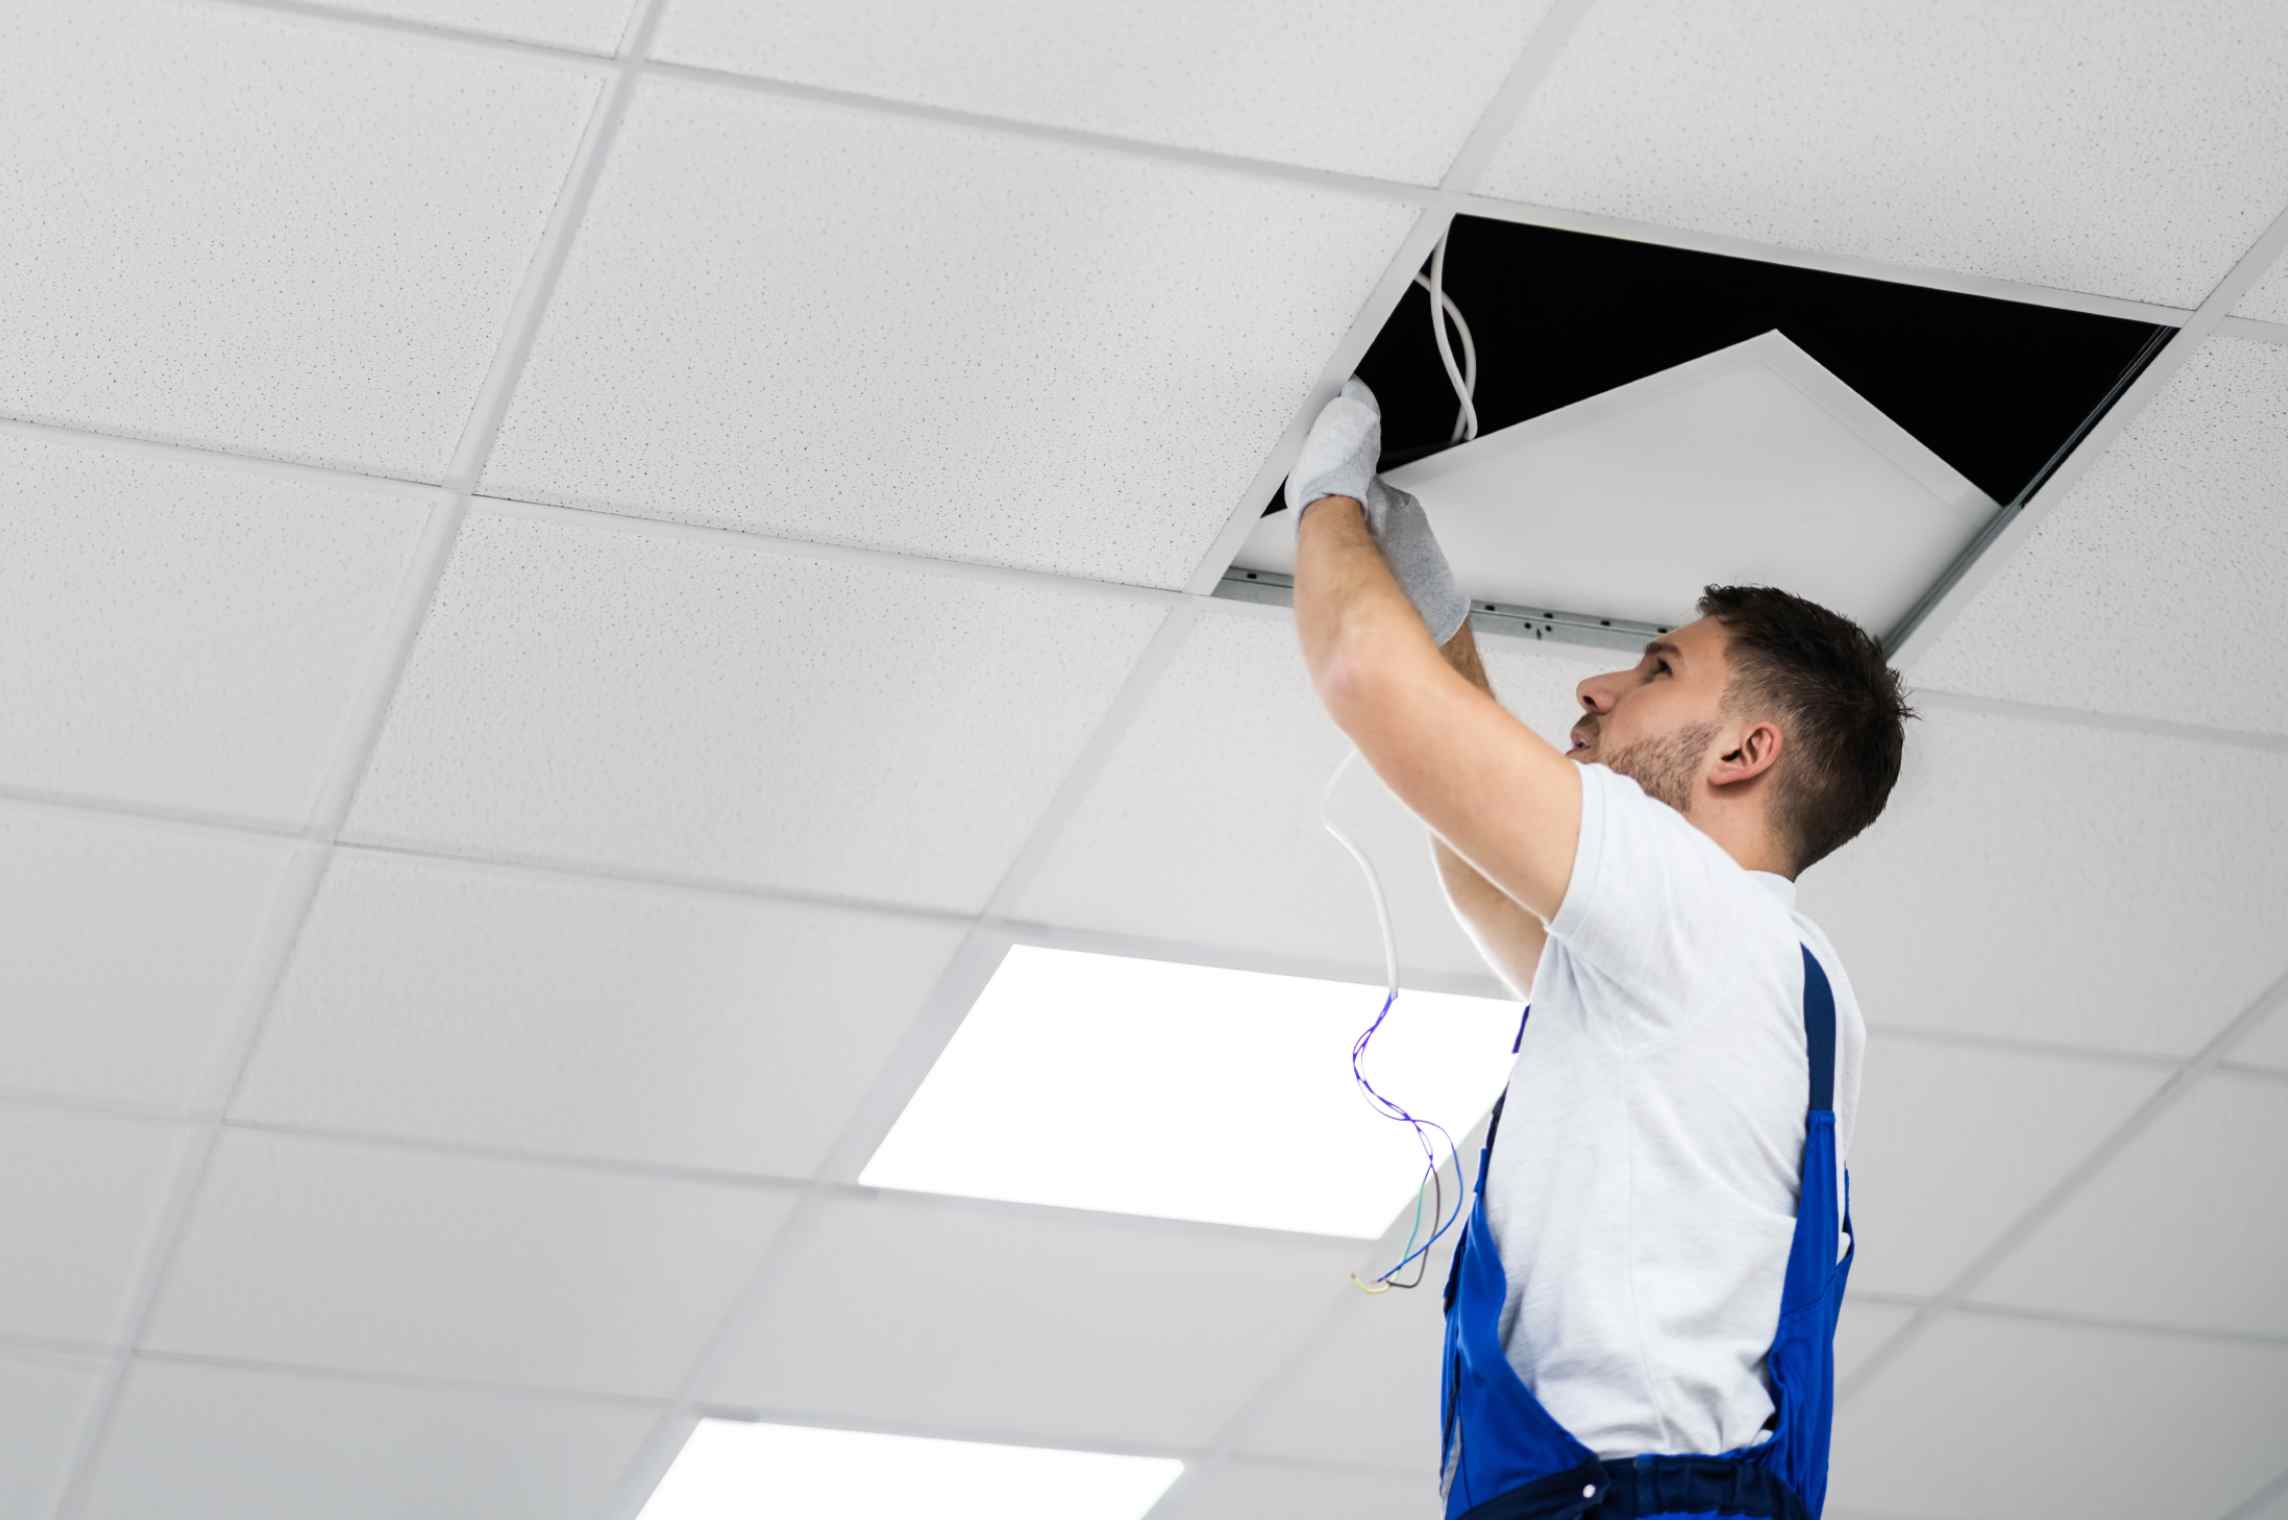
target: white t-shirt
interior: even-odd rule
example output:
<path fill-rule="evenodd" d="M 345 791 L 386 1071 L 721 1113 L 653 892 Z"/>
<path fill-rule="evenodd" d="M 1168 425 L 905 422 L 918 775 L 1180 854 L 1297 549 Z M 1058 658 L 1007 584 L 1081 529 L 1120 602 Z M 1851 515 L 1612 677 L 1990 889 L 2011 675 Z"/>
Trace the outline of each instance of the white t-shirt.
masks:
<path fill-rule="evenodd" d="M 1808 1095 L 1802 948 L 1811 948 L 1836 998 L 1836 1135 L 1847 1156 L 1854 1121 L 1865 1032 L 1857 1001 L 1831 943 L 1795 909 L 1795 882 L 1774 873 L 1746 870 L 1674 809 L 1649 797 L 1634 779 L 1594 762 L 1582 764 L 1582 820 L 1573 873 L 1534 977 L 1527 1021 L 1493 1148 L 1485 1206 L 1509 1283 L 1499 1329 L 1509 1360 L 1551 1415 L 1600 1457 L 1727 1451 L 1759 1440 L 1773 1406 L 1761 1367 L 1774 1333 L 1794 1222 Z"/>

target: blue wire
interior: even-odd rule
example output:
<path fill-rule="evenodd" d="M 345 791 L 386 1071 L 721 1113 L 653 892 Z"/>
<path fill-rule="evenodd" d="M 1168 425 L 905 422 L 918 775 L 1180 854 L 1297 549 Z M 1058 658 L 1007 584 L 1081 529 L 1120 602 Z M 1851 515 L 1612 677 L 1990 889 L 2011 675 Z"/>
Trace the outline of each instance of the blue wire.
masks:
<path fill-rule="evenodd" d="M 1440 1223 L 1427 1240 L 1374 1280 L 1384 1283 L 1418 1257 L 1428 1252 L 1461 1215 L 1465 1207 L 1467 1193 L 1460 1166 L 1458 1150 L 1448 1132 L 1434 1121 L 1417 1120 L 1401 1106 L 1383 1096 L 1372 1087 L 1359 1068 L 1359 1059 L 1395 1001 L 1396 990 L 1392 988 L 1374 1021 L 1353 1045 L 1352 1054 L 1353 1077 L 1375 1103 L 1382 1105 L 1383 1116 L 1411 1123 L 1430 1163 L 1429 1174 L 1436 1172 L 1435 1154 L 1422 1130 L 1425 1122 L 1445 1138 L 1453 1162 L 1456 1179 L 1456 1204 L 1452 1216 Z M 1420 1211 L 1420 1187 L 1418 1183 L 1416 1217 L 1418 1231 Z M 1409 1245 L 1414 1237 L 1410 1230 Z"/>

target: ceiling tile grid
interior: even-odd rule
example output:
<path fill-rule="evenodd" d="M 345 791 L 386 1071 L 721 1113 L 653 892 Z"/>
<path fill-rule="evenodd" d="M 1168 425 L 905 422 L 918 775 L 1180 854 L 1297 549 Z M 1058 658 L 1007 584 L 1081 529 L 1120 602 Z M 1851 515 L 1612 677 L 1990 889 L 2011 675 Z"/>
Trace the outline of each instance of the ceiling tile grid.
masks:
<path fill-rule="evenodd" d="M 1120 590 L 815 553 L 742 535 L 656 528 L 587 514 L 477 511 L 466 522 L 348 819 L 344 838 L 854 896 L 921 907 L 980 910 L 1166 614 L 1166 604 Z"/>
<path fill-rule="evenodd" d="M 0 709 L 9 713 L 9 742 L 0 751 L 0 785 L 298 825 L 307 817 L 380 648 L 436 492 L 19 428 L 0 431 L 0 606 L 7 609 L 9 637 L 0 641 Z"/>
<path fill-rule="evenodd" d="M 2162 10 L 2116 0 L 2035 0 L 2001 9 L 1966 0 L 1904 10 L 1875 0 L 1599 0 L 1586 14 L 1481 176 L 1478 188 L 1500 197 L 1912 268 L 1931 268 L 2188 308 L 2198 307 L 2288 201 L 2288 177 L 2277 148 L 2288 132 L 2288 27 L 2264 0 L 2214 0 Z"/>
<path fill-rule="evenodd" d="M 1417 1520 L 1436 1511 L 1439 1501 L 1435 1480 L 1400 1479 L 1379 1475 L 1227 1460 L 1185 1475 L 1150 1514 L 1149 1520 L 1324 1520 L 1337 1515 L 1346 1520 Z"/>
<path fill-rule="evenodd" d="M 801 1409 L 825 1418 L 856 1417 L 990 1440 L 1021 1432 L 1037 1443 L 1084 1446 L 1099 1440 L 1139 1449 L 1202 1447 L 1322 1320 L 1356 1264 L 1358 1241 L 1189 1227 L 1073 1211 L 993 1205 L 914 1194 L 863 1191 L 823 1198 L 820 1218 L 777 1266 L 753 1313 L 733 1329 L 718 1377 L 700 1396 L 711 1405 L 760 1411 Z"/>
<path fill-rule="evenodd" d="M 2232 650 L 2288 643 L 2288 510 L 2288 346 L 2217 336 L 2202 345 L 2017 547 L 1928 647 L 1905 658 L 1904 669 L 1919 684 L 1981 695 L 2226 729 L 2288 736 L 2288 675 L 2269 662 L 2228 659 Z"/>
<path fill-rule="evenodd" d="M 601 72 L 565 62 L 259 10 L 178 0 L 89 0 L 89 4 L 12 6 L 0 24 L 0 157 L 0 265 L 13 273 L 0 287 L 0 414 L 421 479 L 444 474 L 600 89 Z"/>
<path fill-rule="evenodd" d="M 963 936 L 957 924 L 343 850 L 333 860 L 232 1112 L 255 1121 L 378 1133 L 573 1157 L 797 1177 L 811 1176 L 926 1000 Z"/>
<path fill-rule="evenodd" d="M 47 1515 L 61 1492 L 81 1429 L 94 1407 L 106 1367 L 97 1357 L 0 1347 L 0 1514 L 31 1517 Z"/>
<path fill-rule="evenodd" d="M 154 1351 L 552 1391 L 667 1398 L 792 1208 L 793 1190 L 717 1184 L 226 1128 L 141 1343 Z"/>
<path fill-rule="evenodd" d="M 1017 918 L 1244 951 L 1346 961 L 1375 982 L 1384 974 L 1380 928 L 1364 874 L 1321 822 L 1326 783 L 1351 749 L 1314 694 L 1287 609 L 1217 599 L 1207 603 L 1013 910 Z M 1446 904 L 1425 826 L 1401 805 L 1363 759 L 1352 759 L 1332 798 L 1331 815 L 1375 866 L 1391 915 L 1402 974 L 1493 976 Z M 1539 734 L 1562 736 L 1582 710 L 1572 691 L 1579 679 L 1622 662 L 1618 655 L 1489 636 L 1478 645 L 1496 696 Z"/>
<path fill-rule="evenodd" d="M 1287 0 L 1164 0 L 1147 7 L 1074 8 L 1046 0 L 1020 0 L 981 11 L 919 11 L 896 0 L 808 0 L 759 8 L 729 0 L 672 0 L 651 52 L 663 60 L 1054 126 L 1426 185 L 1438 183 L 1550 5 L 1546 0 L 1436 0 L 1400 8 Z M 1348 105 L 1371 97 L 1373 111 Z"/>
<path fill-rule="evenodd" d="M 1830 936 L 1846 963 L 1869 1025 L 2185 1058 L 2200 1050 L 2288 968 L 2277 930 L 2288 891 L 2288 755 L 2167 735 L 2093 730 L 2067 721 L 1970 709 L 1931 700 L 1909 726 L 1902 771 L 1885 815 L 1856 841 L 1803 874 L 1798 903 Z"/>
<path fill-rule="evenodd" d="M 131 1292 L 185 1152 L 186 1130 L 182 1125 L 0 1104 L 0 1220 L 0 1333 L 102 1346 L 116 1343 L 124 1336 Z"/>
<path fill-rule="evenodd" d="M 2288 1072 L 2288 1001 L 2284 1001 L 2280 1007 L 2266 1017 L 2227 1054 L 2231 1060 Z"/>
<path fill-rule="evenodd" d="M 243 1005 L 250 962 L 294 851 L 287 841 L 57 809 L 0 804 L 0 1025 L 8 1092 L 171 1107 L 201 1099 L 199 1083 Z"/>
<path fill-rule="evenodd" d="M 2288 1307 L 2279 1289 L 2288 1278 L 2288 1209 L 2284 1209 L 2279 1159 L 2288 1154 L 2288 1083 L 2219 1071 L 2199 1080 L 2168 1106 L 1967 1292 L 1971 1302 L 2071 1313 L 2113 1320 L 2288 1339 Z"/>
<path fill-rule="evenodd" d="M 2273 265 L 2242 298 L 2234 313 L 2239 316 L 2278 323 L 2288 323 L 2288 256 Z"/>
<path fill-rule="evenodd" d="M 1164 588 L 1182 587 L 1214 544 L 1414 222 L 1418 209 L 1400 200 L 1041 140 L 1029 135 L 654 77 L 634 97 L 484 473 L 489 494 Z"/>
<path fill-rule="evenodd" d="M 2276 1473 L 2288 1444 L 2288 1347 L 2031 1323 L 1957 1312 L 1940 1319 L 1840 1407 L 1828 1494 L 1834 1506 L 1916 1516 L 2072 1515 L 2090 1520 L 2144 1520 L 2152 1515 L 2219 1516 Z"/>
<path fill-rule="evenodd" d="M 278 1520 L 324 1515 L 330 1520 L 519 1520 L 592 1515 L 658 1415 L 648 1406 L 478 1391 L 141 1358 L 130 1369 L 80 1511 L 85 1520 L 136 1520 L 162 1514 Z"/>
<path fill-rule="evenodd" d="M 314 0 L 318 4 L 349 17 L 366 15 L 495 35 L 603 55 L 613 54 L 631 18 L 635 0 Z"/>

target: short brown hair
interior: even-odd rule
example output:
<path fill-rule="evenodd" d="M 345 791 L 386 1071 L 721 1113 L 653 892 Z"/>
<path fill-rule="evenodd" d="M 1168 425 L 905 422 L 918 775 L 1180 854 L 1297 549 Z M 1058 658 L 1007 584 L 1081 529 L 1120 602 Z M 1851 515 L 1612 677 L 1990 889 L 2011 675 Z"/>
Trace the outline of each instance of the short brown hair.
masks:
<path fill-rule="evenodd" d="M 1773 825 L 1800 873 L 1860 833 L 1881 814 L 1901 770 L 1905 719 L 1920 716 L 1904 703 L 1900 675 L 1889 666 L 1881 643 L 1847 618 L 1772 586 L 1706 586 L 1697 608 L 1726 629 L 1728 674 L 1722 710 L 1735 717 L 1772 717 L 1786 736 L 1771 811 Z"/>

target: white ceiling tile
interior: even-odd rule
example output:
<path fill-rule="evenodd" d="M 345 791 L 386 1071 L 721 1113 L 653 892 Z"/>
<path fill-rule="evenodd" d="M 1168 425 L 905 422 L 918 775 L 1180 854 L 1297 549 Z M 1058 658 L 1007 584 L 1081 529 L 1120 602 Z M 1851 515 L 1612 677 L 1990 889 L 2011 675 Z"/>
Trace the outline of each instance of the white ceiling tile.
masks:
<path fill-rule="evenodd" d="M 0 709 L 9 713 L 9 742 L 0 754 L 0 780 L 12 785 L 299 823 L 308 813 L 385 634 L 434 492 L 22 430 L 0 428 L 0 606 L 7 607 L 10 637 L 0 643 Z"/>
<path fill-rule="evenodd" d="M 48 1515 L 62 1488 L 82 1425 L 91 1412 L 105 1369 L 97 1358 L 26 1350 L 0 1351 L 0 1513 L 29 1520 Z"/>
<path fill-rule="evenodd" d="M 1331 1520 L 1419 1520 L 1436 1513 L 1440 1501 L 1434 1476 L 1427 1482 L 1356 1473 L 1228 1461 L 1186 1475 L 1151 1514 L 1149 1520 Z M 1430 1423 L 1435 1436 L 1435 1409 Z"/>
<path fill-rule="evenodd" d="M 2288 1468 L 2284 1468 L 2253 1508 L 2234 1511 L 2228 1520 L 2288 1520 Z"/>
<path fill-rule="evenodd" d="M 43 808 L 0 805 L 0 1009 L 0 1044 L 7 1049 L 4 1084 L 10 1090 L 170 1105 L 212 1099 L 199 1087 L 230 1020 L 242 1010 L 243 977 L 293 849 L 287 842 Z"/>
<path fill-rule="evenodd" d="M 696 534 L 573 514 L 475 513 L 464 528 L 350 818 L 349 836 L 371 842 L 425 842 L 966 910 L 981 908 L 1163 618 L 1164 606 L 1105 588 L 1003 582 L 971 572 L 859 563 L 731 534 Z"/>
<path fill-rule="evenodd" d="M 2288 323 L 2288 257 L 2283 257 L 2270 268 L 2244 296 L 2235 309 L 2235 315 L 2280 323 Z"/>
<path fill-rule="evenodd" d="M 0 24 L 0 201 L 12 209 L 0 223 L 0 327 L 10 359 L 0 376 L 0 412 L 427 479 L 445 472 L 600 88 L 601 72 L 549 60 L 236 7 L 157 0 L 90 0 L 90 4 L 13 6 Z"/>
<path fill-rule="evenodd" d="M 113 1343 L 122 1334 L 129 1296 L 183 1153 L 184 1131 L 180 1126 L 48 1110 L 0 1106 L 0 1267 L 0 1332 L 97 1344 Z"/>
<path fill-rule="evenodd" d="M 1969 603 L 1901 666 L 1917 684 L 1990 696 L 2242 730 L 2288 734 L 2288 670 L 2241 653 L 2288 643 L 2288 601 L 2279 592 L 2288 565 L 2288 346 L 2216 337 L 2194 353 L 2053 510 L 2043 516 Z"/>
<path fill-rule="evenodd" d="M 2288 1153 L 2288 1083 L 2219 1072 L 2206 1078 L 2166 1109 L 1971 1290 L 1973 1301 L 2193 1328 L 2288 1336 L 2288 1302 L 2279 1289 L 2288 1279 L 2288 1208 L 2282 1207 L 2279 1160 Z"/>
<path fill-rule="evenodd" d="M 1351 748 L 1313 691 L 1287 608 L 1218 600 L 1208 602 L 1014 911 L 1022 919 L 1353 965 L 1380 981 L 1383 974 L 1380 929 L 1364 873 L 1321 822 L 1325 784 Z M 1363 760 L 1352 760 L 1332 800 L 1332 816 L 1373 864 L 1387 899 L 1403 982 L 1410 973 L 1493 977 L 1448 906 L 1434 866 L 1428 831 Z M 1571 691 L 1581 678 L 1624 662 L 1618 657 L 1489 635 L 1478 646 L 1498 699 L 1543 737 L 1562 736 L 1581 710 Z"/>
<path fill-rule="evenodd" d="M 2288 1071 L 2288 1003 L 2268 1015 L 2233 1048 L 2225 1053 L 2228 1060 Z"/>
<path fill-rule="evenodd" d="M 2057 1058 L 1888 1037 L 1879 1030 L 1870 1038 L 1849 1161 L 1853 1222 L 1861 1235 L 1850 1281 L 1854 1290 L 1935 1295 L 2161 1086 L 2168 1068 Z M 1997 1155 L 2011 1158 L 2007 1167 L 1990 1164 Z"/>
<path fill-rule="evenodd" d="M 2279 905 L 2288 899 L 2288 754 L 1965 709 L 1932 701 L 1908 727 L 1903 769 L 1885 815 L 1856 841 L 1804 874 L 1799 901 L 1843 954 L 1870 1024 L 1982 1034 L 2174 1056 L 2191 1055 L 2280 975 Z"/>
<path fill-rule="evenodd" d="M 1863 1364 L 1902 1330 L 1914 1318 L 1914 1309 L 1892 1304 L 1872 1303 L 1847 1291 L 1834 1336 L 1835 1379 L 1839 1384 L 1853 1375 Z M 1855 1262 L 1850 1288 L 1857 1288 L 1857 1267 Z"/>
<path fill-rule="evenodd" d="M 1162 587 L 1182 586 L 1214 543 L 1417 217 L 1415 208 L 1380 197 L 687 81 L 649 79 L 636 94 L 484 477 L 492 494 Z"/>
<path fill-rule="evenodd" d="M 1440 180 L 1548 8 L 1548 0 L 1434 0 L 1404 7 L 1311 4 L 1308 0 L 1158 0 L 1149 6 L 1072 8 L 1047 0 L 1022 0 L 968 11 L 917 10 L 896 0 L 805 0 L 759 8 L 735 0 L 680 0 L 667 11 L 652 51 L 657 58 L 806 84 L 1168 144 L 1425 184 Z M 1329 109 L 1329 101 L 1372 100 L 1373 110 Z"/>
<path fill-rule="evenodd" d="M 2190 13 L 2110 0 L 2031 0 L 2002 9 L 1966 0 L 1902 9 L 1879 0 L 1602 0 L 1587 11 L 1479 182 L 1493 195 L 1790 246 L 2181 306 L 2197 307 L 2278 212 L 2282 186 L 2277 145 L 2288 130 L 2288 32 L 2267 0 L 2206 0 Z"/>
<path fill-rule="evenodd" d="M 341 1380 L 312 1374 L 269 1372 L 141 1359 L 130 1371 L 81 1511 L 87 1520 L 133 1520 L 164 1514 L 256 1520 L 403 1520 L 555 1520 L 593 1513 L 659 1416 L 644 1406 Z"/>
<path fill-rule="evenodd" d="M 1838 1411 L 1829 1491 L 1831 1504 L 1890 1514 L 1969 1516 L 2070 1515 L 2095 1520 L 2145 1520 L 2151 1516 L 2216 1517 L 2278 1471 L 2288 1440 L 2288 1347 L 2046 1325 L 1956 1313 L 1930 1328 Z"/>
<path fill-rule="evenodd" d="M 315 0 L 319 4 L 349 15 L 374 15 L 508 37 L 603 54 L 615 52 L 629 18 L 631 0 Z"/>
<path fill-rule="evenodd" d="M 669 1396 L 791 1207 L 791 1192 L 627 1175 L 231 1130 L 225 1132 L 144 1342 L 154 1349 L 319 1367 L 654 1397 Z"/>
<path fill-rule="evenodd" d="M 929 994 L 963 935 L 957 925 L 375 855 L 352 850 L 335 857 L 233 1113 L 247 1117 L 589 1157 L 805 1176 L 815 1169 Z"/>
<path fill-rule="evenodd" d="M 868 1193 L 833 1197 L 778 1270 L 756 1311 L 736 1330 L 724 1368 L 708 1395 L 717 1404 L 861 1418 L 954 1435 L 1021 1431 L 1045 1443 L 1108 1441 L 1130 1448 L 1202 1445 L 1320 1321 L 1354 1265 L 1358 1244 L 1243 1232 L 1175 1231 L 1162 1224 L 1068 1211 L 1038 1211 L 904 1194 Z"/>

